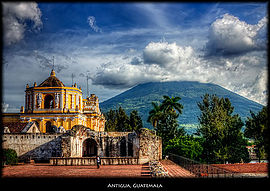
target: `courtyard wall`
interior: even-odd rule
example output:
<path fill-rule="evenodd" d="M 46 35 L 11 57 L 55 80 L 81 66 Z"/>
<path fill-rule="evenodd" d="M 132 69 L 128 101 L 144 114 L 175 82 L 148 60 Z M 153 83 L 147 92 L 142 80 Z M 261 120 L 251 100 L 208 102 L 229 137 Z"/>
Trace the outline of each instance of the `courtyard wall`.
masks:
<path fill-rule="evenodd" d="M 20 161 L 29 161 L 30 159 L 39 160 L 48 160 L 51 158 L 74 158 L 83 157 L 84 141 L 88 139 L 92 139 L 96 142 L 97 154 L 105 159 L 103 164 L 113 164 L 136 163 L 140 164 L 154 160 L 160 160 L 162 157 L 162 139 L 154 134 L 156 133 L 147 129 L 142 129 L 139 133 L 131 132 L 100 132 L 92 131 L 82 126 L 71 132 L 63 133 L 54 133 L 50 134 L 44 133 L 4 133 L 2 136 L 3 141 L 2 148 L 5 149 L 9 148 L 15 150 L 18 156 Z M 66 163 L 67 159 L 57 163 Z M 129 160 L 122 160 L 123 157 L 129 158 Z M 116 160 L 109 160 L 109 158 L 114 159 Z M 92 162 L 92 159 L 88 160 Z M 77 161 L 76 163 L 81 163 Z"/>
<path fill-rule="evenodd" d="M 19 158 L 19 160 L 25 160 L 33 159 L 42 160 L 47 160 L 51 157 L 61 157 L 62 153 L 61 146 L 61 139 L 62 134 L 56 134 L 34 133 L 26 133 L 28 134 L 19 133 L 13 134 L 15 133 L 5 133 L 2 138 L 3 142 L 2 144 L 2 148 L 5 149 L 9 148 L 15 150 Z"/>

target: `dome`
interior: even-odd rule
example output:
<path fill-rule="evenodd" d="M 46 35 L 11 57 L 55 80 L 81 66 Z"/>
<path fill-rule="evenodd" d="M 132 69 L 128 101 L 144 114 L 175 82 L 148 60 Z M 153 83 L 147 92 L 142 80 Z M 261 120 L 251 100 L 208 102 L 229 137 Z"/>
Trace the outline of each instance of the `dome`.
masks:
<path fill-rule="evenodd" d="M 55 76 L 55 72 L 56 71 L 52 70 L 50 76 L 51 77 L 49 77 L 38 86 L 39 87 L 65 87 L 65 85 Z"/>

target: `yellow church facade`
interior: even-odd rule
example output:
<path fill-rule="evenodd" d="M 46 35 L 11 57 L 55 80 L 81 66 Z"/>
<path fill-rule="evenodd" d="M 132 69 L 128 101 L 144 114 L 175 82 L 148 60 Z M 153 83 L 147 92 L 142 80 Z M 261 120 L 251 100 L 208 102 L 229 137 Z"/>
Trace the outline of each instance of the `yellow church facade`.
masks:
<path fill-rule="evenodd" d="M 72 85 L 72 87 L 67 87 L 56 77 L 54 69 L 52 70 L 50 76 L 38 86 L 35 81 L 34 86 L 30 87 L 27 83 L 25 93 L 25 107 L 22 106 L 19 114 L 4 114 L 3 118 L 3 122 L 18 122 L 23 123 L 36 122 L 39 128 L 40 132 L 45 133 L 51 133 L 55 132 L 60 129 L 69 130 L 75 125 L 83 125 L 95 131 L 104 131 L 105 122 L 105 118 L 100 111 L 99 106 L 99 102 L 98 98 L 95 94 L 91 94 L 91 96 L 84 99 L 81 88 L 78 88 L 76 84 Z"/>

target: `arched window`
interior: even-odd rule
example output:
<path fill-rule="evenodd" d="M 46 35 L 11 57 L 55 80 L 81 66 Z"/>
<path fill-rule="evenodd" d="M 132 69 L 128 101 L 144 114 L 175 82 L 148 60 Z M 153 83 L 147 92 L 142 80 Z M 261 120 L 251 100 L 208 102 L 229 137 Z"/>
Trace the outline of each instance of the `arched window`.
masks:
<path fill-rule="evenodd" d="M 54 108 L 54 99 L 52 95 L 46 95 L 44 101 L 45 99 L 44 103 L 44 107 L 45 109 L 49 109 Z"/>

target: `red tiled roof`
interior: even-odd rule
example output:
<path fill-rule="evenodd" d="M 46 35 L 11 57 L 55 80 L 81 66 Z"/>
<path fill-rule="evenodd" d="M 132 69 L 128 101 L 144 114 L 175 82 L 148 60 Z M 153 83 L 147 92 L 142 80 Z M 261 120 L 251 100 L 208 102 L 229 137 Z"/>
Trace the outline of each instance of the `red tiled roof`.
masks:
<path fill-rule="evenodd" d="M 3 127 L 8 127 L 11 134 L 12 133 L 19 133 L 24 129 L 27 124 L 28 123 L 14 122 L 5 122 L 4 124 L 3 122 Z"/>
<path fill-rule="evenodd" d="M 223 169 L 238 173 L 263 173 L 268 172 L 268 163 L 237 163 L 235 164 L 213 164 L 211 165 L 216 166 Z"/>

